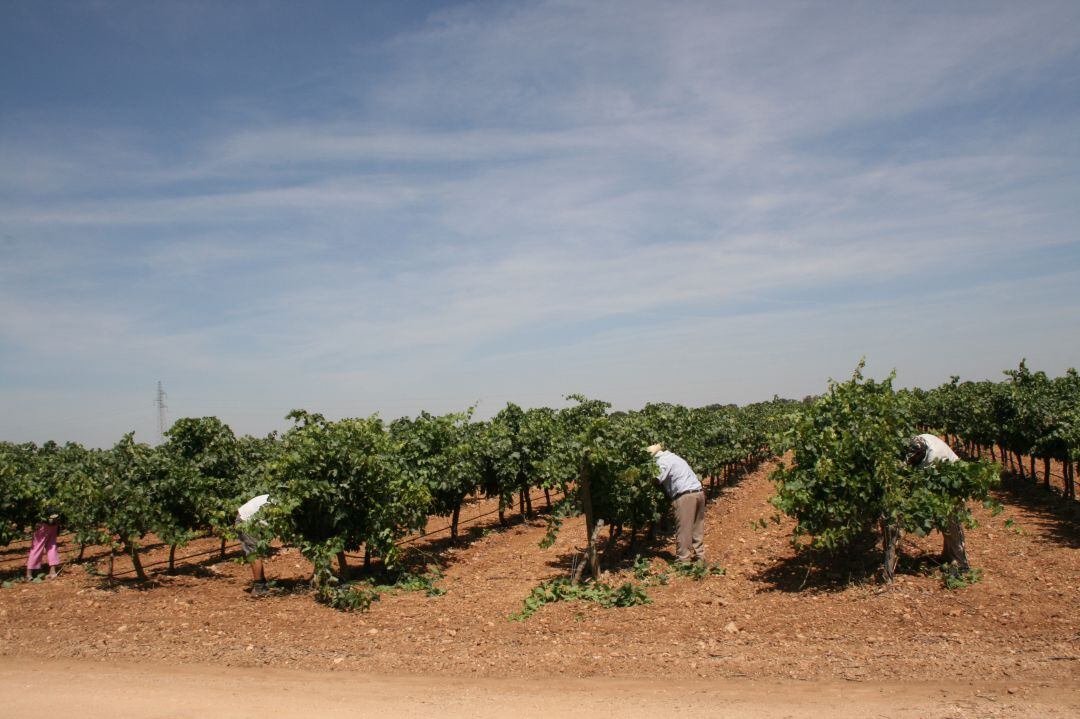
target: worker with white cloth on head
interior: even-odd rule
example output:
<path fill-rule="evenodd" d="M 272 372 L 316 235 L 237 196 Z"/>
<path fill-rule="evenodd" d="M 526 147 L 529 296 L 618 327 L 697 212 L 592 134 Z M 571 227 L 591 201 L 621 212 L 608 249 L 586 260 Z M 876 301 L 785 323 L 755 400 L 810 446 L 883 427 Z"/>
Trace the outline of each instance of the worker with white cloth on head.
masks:
<path fill-rule="evenodd" d="M 258 538 L 253 534 L 252 520 L 260 510 L 269 500 L 269 494 L 263 494 L 254 497 L 239 507 L 235 523 L 238 529 L 238 535 L 245 557 L 249 558 L 258 550 Z M 250 561 L 252 571 L 253 583 L 251 591 L 252 596 L 264 596 L 270 592 L 266 581 L 262 557 L 257 557 Z M 265 526 L 265 520 L 261 523 Z"/>
<path fill-rule="evenodd" d="M 933 434 L 921 434 L 909 439 L 907 460 L 909 465 L 924 468 L 938 462 L 949 463 L 958 461 L 960 457 L 943 441 Z M 943 557 L 946 562 L 955 562 L 961 571 L 968 571 L 970 567 L 967 558 L 963 526 L 955 512 L 949 516 L 945 527 L 938 527 L 944 538 Z"/>

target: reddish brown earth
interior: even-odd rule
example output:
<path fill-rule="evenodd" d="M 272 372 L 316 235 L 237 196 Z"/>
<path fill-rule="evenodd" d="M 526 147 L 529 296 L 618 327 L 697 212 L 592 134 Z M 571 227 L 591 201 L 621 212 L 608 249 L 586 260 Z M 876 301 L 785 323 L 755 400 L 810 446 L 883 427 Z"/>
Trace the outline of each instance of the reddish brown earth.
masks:
<path fill-rule="evenodd" d="M 405 592 L 386 593 L 367 613 L 342 613 L 315 602 L 304 584 L 311 568 L 295 550 L 283 549 L 267 562 L 267 573 L 285 588 L 272 598 L 254 599 L 247 594 L 248 568 L 213 555 L 190 561 L 175 577 L 154 571 L 150 584 L 119 581 L 113 587 L 72 562 L 58 579 L 0 590 L 0 655 L 11 658 L 104 659 L 147 663 L 200 664 L 391 674 L 497 677 L 590 677 L 787 680 L 886 682 L 993 682 L 1014 692 L 1001 695 L 1022 707 L 1025 694 L 1057 687 L 1067 716 L 1080 709 L 1076 681 L 1080 676 L 1080 534 L 1076 514 L 1058 499 L 1026 488 L 998 492 L 1005 511 L 996 517 L 979 507 L 980 526 L 967 534 L 972 564 L 984 571 L 981 583 L 949 592 L 933 572 L 941 537 L 904 539 L 905 560 L 897 583 L 883 588 L 863 568 L 810 563 L 791 549 L 789 520 L 755 529 L 753 521 L 772 516 L 767 464 L 733 486 L 723 488 L 708 507 L 706 541 L 710 559 L 727 568 L 727 575 L 698 580 L 672 576 L 670 585 L 649 587 L 650 605 L 612 610 L 579 602 L 548 605 L 523 623 L 507 620 L 538 581 L 564 575 L 584 536 L 583 520 L 568 520 L 554 547 L 539 549 L 546 524 L 542 518 L 501 529 L 493 516 L 467 527 L 459 547 L 449 546 L 441 534 L 410 546 L 445 564 L 444 597 Z M 0 551 L 0 572 L 13 579 L 25 555 L 25 546 Z M 181 552 L 181 556 L 215 548 L 217 540 L 202 539 Z M 667 543 L 651 548 L 656 568 L 671 555 Z M 152 547 L 143 554 L 146 562 L 162 561 L 168 548 Z M 489 502 L 472 505 L 464 517 L 492 509 Z M 630 579 L 627 560 L 610 582 Z M 117 559 L 117 572 L 130 568 L 129 561 Z"/>
<path fill-rule="evenodd" d="M 260 719 L 267 717 L 290 719 L 330 716 L 393 717 L 403 719 L 427 719 L 432 716 L 502 719 L 509 716 L 526 718 L 624 716 L 638 718 L 685 716 L 733 719 L 864 719 L 883 716 L 892 719 L 935 719 L 1025 717 L 1072 719 L 1078 707 L 1077 690 L 1048 683 L 1030 684 L 877 681 L 869 682 L 728 679 L 686 680 L 551 677 L 512 679 L 418 675 L 375 675 L 365 672 L 333 672 L 291 669 L 183 665 L 110 661 L 0 657 L 0 687 L 6 688 L 2 715 L 13 719 L 46 715 L 98 719 L 115 719 L 119 716 L 143 719 Z"/>

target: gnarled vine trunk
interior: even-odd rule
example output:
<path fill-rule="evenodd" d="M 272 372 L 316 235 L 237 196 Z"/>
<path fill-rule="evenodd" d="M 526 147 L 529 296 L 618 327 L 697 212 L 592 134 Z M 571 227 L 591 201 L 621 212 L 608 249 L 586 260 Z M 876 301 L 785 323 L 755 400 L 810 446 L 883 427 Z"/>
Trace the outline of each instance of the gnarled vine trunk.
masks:
<path fill-rule="evenodd" d="M 883 566 L 883 578 L 886 583 L 891 583 L 895 577 L 895 571 L 899 556 L 898 553 L 898 547 L 900 536 L 900 528 L 887 519 L 882 519 L 880 524 L 883 538 L 883 547 L 884 551 Z"/>
<path fill-rule="evenodd" d="M 135 571 L 137 576 L 140 581 L 146 581 L 147 578 L 139 556 L 137 543 L 133 541 L 126 541 L 125 543 L 127 552 L 129 553 Z"/>
<path fill-rule="evenodd" d="M 455 505 L 452 516 L 451 525 L 451 537 L 452 541 L 456 542 L 458 538 L 458 531 L 461 505 L 461 501 L 458 501 Z"/>
<path fill-rule="evenodd" d="M 337 553 L 337 559 L 339 567 L 339 576 L 342 581 L 348 581 L 349 577 L 349 569 L 346 556 L 344 551 Z"/>

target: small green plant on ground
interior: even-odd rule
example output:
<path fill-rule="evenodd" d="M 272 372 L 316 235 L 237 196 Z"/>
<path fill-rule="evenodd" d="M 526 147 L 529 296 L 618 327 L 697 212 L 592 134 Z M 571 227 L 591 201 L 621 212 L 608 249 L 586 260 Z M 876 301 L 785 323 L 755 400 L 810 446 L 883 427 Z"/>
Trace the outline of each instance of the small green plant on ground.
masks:
<path fill-rule="evenodd" d="M 340 611 L 367 611 L 373 602 L 378 601 L 383 593 L 398 591 L 423 591 L 430 597 L 445 595 L 446 590 L 434 585 L 444 576 L 438 567 L 432 569 L 426 567 L 423 574 L 399 570 L 386 577 L 380 582 L 373 578 L 342 583 L 337 578 L 327 574 L 322 578 L 316 591 L 316 599 Z"/>
<path fill-rule="evenodd" d="M 1004 523 L 1004 527 L 1009 530 L 1018 535 L 1024 535 L 1025 531 L 1011 519 L 1006 519 Z"/>
<path fill-rule="evenodd" d="M 543 582 L 532 590 L 529 596 L 524 600 L 522 609 L 508 618 L 514 621 L 522 621 L 531 616 L 543 606 L 550 603 L 576 600 L 594 602 L 605 608 L 636 606 L 651 603 L 644 586 L 629 581 L 617 587 L 601 582 L 575 584 L 564 577 Z"/>
<path fill-rule="evenodd" d="M 700 581 L 709 576 L 722 576 L 726 574 L 726 569 L 716 564 L 701 562 L 673 562 L 671 565 L 672 570 L 678 575 L 684 577 L 688 577 L 696 581 Z"/>
<path fill-rule="evenodd" d="M 982 577 L 982 573 L 980 569 L 976 568 L 971 568 L 967 570 L 962 570 L 957 563 L 953 562 L 943 565 L 940 569 L 940 573 L 944 587 L 950 590 L 963 589 L 981 581 Z"/>
<path fill-rule="evenodd" d="M 636 555 L 632 565 L 632 571 L 636 579 L 641 580 L 647 579 L 652 573 L 651 561 L 647 558 L 640 555 Z"/>
<path fill-rule="evenodd" d="M 640 555 L 636 555 L 631 568 L 635 578 L 640 581 L 645 582 L 646 586 L 667 585 L 669 581 L 669 576 L 667 572 L 654 572 L 652 566 L 652 562 L 647 558 Z"/>
<path fill-rule="evenodd" d="M 726 575 L 726 569 L 716 564 L 701 562 L 673 562 L 666 566 L 678 576 L 690 578 L 698 582 L 709 576 L 722 576 Z M 669 581 L 669 572 L 665 571 L 657 572 L 653 570 L 652 562 L 647 558 L 637 554 L 631 567 L 635 579 L 645 582 L 646 586 L 667 585 Z"/>
<path fill-rule="evenodd" d="M 380 595 L 371 588 L 354 583 L 338 584 L 328 582 L 319 586 L 316 592 L 316 596 L 319 601 L 339 611 L 367 611 L 373 602 L 379 600 Z"/>
<path fill-rule="evenodd" d="M 435 586 L 437 582 L 442 579 L 444 575 L 438 567 L 433 568 L 425 567 L 425 573 L 416 573 L 403 570 L 396 573 L 391 577 L 392 581 L 380 584 L 373 584 L 374 589 L 378 591 L 392 591 L 396 590 L 407 591 L 424 591 L 428 597 L 432 597 L 445 595 L 448 590 Z"/>

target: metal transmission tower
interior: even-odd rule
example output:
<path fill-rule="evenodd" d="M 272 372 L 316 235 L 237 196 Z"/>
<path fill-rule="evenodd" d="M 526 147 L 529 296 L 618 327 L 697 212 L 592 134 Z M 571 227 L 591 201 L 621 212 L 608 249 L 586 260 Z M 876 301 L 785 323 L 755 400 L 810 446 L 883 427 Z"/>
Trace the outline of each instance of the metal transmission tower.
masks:
<path fill-rule="evenodd" d="M 164 433 L 166 429 L 166 413 L 167 409 L 166 400 L 167 396 L 163 388 L 162 382 L 158 380 L 157 387 L 157 395 L 154 403 L 158 411 L 158 438 L 159 444 L 164 442 Z"/>

